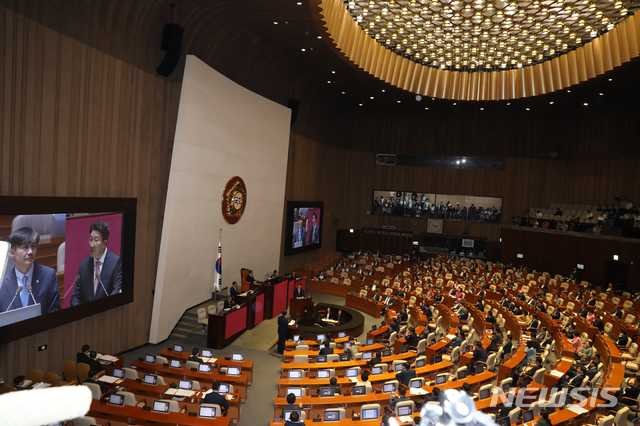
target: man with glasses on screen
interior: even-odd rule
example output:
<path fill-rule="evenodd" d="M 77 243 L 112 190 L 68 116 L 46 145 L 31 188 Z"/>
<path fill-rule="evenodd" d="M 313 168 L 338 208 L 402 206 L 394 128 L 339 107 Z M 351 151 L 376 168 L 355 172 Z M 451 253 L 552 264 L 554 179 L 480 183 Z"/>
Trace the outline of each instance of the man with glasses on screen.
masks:
<path fill-rule="evenodd" d="M 36 304 L 41 304 L 41 314 L 44 314 L 57 311 L 61 309 L 59 289 L 55 269 L 35 263 L 38 245 L 40 238 L 38 232 L 27 226 L 16 230 L 9 237 L 10 249 L 9 253 L 15 262 L 15 267 L 7 272 L 2 280 L 0 291 L 0 313 Z"/>
<path fill-rule="evenodd" d="M 122 266 L 120 257 L 107 248 L 110 232 L 108 224 L 102 221 L 97 221 L 90 226 L 90 232 L 89 243 L 90 255 L 81 262 L 72 295 L 70 307 L 120 293 L 122 289 Z"/>

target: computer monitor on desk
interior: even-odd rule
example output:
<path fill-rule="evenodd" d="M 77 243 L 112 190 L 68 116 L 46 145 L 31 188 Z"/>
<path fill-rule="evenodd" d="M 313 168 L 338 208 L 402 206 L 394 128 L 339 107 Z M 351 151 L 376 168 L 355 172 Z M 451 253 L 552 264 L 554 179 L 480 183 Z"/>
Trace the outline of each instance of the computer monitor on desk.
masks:
<path fill-rule="evenodd" d="M 228 394 L 230 391 L 230 385 L 228 384 L 220 384 L 218 391 L 218 393 L 223 394 Z"/>
<path fill-rule="evenodd" d="M 114 368 L 112 376 L 120 379 L 124 379 L 125 377 L 125 373 L 123 369 L 118 368 Z"/>
<path fill-rule="evenodd" d="M 207 349 L 203 349 L 202 352 L 202 356 L 205 357 L 209 358 L 213 356 L 213 352 L 212 351 Z"/>
<path fill-rule="evenodd" d="M 169 412 L 169 402 L 156 400 L 153 404 L 152 411 L 161 413 L 165 413 L 165 414 Z"/>
<path fill-rule="evenodd" d="M 216 416 L 216 411 L 214 407 L 204 406 L 200 406 L 199 409 L 199 417 L 202 418 L 215 418 Z"/>
<path fill-rule="evenodd" d="M 198 367 L 198 371 L 201 372 L 207 373 L 211 373 L 212 368 L 210 364 L 199 364 Z"/>
<path fill-rule="evenodd" d="M 157 376 L 148 374 L 146 374 L 143 381 L 145 384 L 154 385 L 154 386 L 157 385 Z"/>
<path fill-rule="evenodd" d="M 412 414 L 412 409 L 410 405 L 405 405 L 403 406 L 399 406 L 398 409 L 398 415 L 401 416 L 408 416 Z"/>

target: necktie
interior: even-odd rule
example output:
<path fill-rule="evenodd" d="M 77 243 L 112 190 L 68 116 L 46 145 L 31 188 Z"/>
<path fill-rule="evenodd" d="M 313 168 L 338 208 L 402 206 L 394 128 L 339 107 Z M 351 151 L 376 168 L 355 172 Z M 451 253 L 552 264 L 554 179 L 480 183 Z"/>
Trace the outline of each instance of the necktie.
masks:
<path fill-rule="evenodd" d="M 29 300 L 29 294 L 26 288 L 27 286 L 28 277 L 24 274 L 23 277 L 22 283 L 23 289 L 20 294 L 20 297 L 22 302 L 22 306 L 24 307 L 28 306 Z"/>
<path fill-rule="evenodd" d="M 101 263 L 100 261 L 96 261 L 96 273 L 94 281 L 94 295 L 96 295 L 99 282 L 100 269 Z"/>

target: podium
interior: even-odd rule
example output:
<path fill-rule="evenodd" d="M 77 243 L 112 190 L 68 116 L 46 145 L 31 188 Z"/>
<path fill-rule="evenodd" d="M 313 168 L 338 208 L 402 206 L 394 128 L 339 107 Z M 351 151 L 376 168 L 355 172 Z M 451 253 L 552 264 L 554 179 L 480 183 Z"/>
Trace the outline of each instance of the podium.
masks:
<path fill-rule="evenodd" d="M 241 308 L 215 315 L 209 315 L 208 320 L 207 346 L 219 350 L 229 345 L 245 331 L 247 327 L 247 305 Z"/>
<path fill-rule="evenodd" d="M 311 297 L 300 298 L 290 298 L 290 317 L 297 319 L 310 316 L 313 314 L 314 303 Z"/>

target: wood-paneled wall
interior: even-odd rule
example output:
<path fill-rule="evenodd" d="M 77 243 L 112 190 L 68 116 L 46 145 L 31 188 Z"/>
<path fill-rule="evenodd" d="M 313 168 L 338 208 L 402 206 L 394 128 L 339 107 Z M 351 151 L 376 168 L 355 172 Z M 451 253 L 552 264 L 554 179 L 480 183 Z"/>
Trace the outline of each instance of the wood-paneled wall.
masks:
<path fill-rule="evenodd" d="M 104 197 L 134 197 L 138 199 L 134 302 L 104 313 L 0 346 L 0 376 L 8 380 L 32 367 L 61 374 L 62 360 L 73 359 L 84 343 L 98 350 L 115 353 L 147 343 L 162 217 L 180 86 L 134 65 L 136 49 L 128 45 L 123 51 L 130 56 L 126 60 L 107 54 L 93 46 L 102 33 L 91 26 L 98 26 L 99 13 L 91 14 L 91 7 L 75 9 L 77 20 L 47 15 L 47 6 L 15 12 L 23 4 L 11 2 L 11 7 L 0 6 L 0 55 L 3 59 L 0 77 L 0 194 L 6 195 Z M 51 28 L 57 25 L 69 27 L 72 21 L 77 26 L 78 39 Z M 80 41 L 82 34 L 95 42 L 90 44 Z M 38 352 L 37 346 L 47 344 L 47 350 Z M 100 5 L 95 5 L 94 13 L 100 11 Z M 49 20 L 46 27 L 40 20 Z"/>
<path fill-rule="evenodd" d="M 503 197 L 503 223 L 510 224 L 513 215 L 522 215 L 529 207 L 546 207 L 555 202 L 575 204 L 613 204 L 615 194 L 636 198 L 640 192 L 640 158 L 636 156 L 553 160 L 530 158 L 507 158 L 505 170 L 467 170 L 402 166 L 375 166 L 375 154 L 334 148 L 292 132 L 291 138 L 286 195 L 286 200 L 325 201 L 325 211 L 323 237 L 323 247 L 319 250 L 282 258 L 280 268 L 286 272 L 313 260 L 326 251 L 336 250 L 336 229 L 371 227 L 379 229 L 383 225 L 393 225 L 400 229 L 418 234 L 426 231 L 427 220 L 423 219 L 370 215 L 373 190 L 417 191 Z M 501 235 L 501 226 L 493 224 L 445 221 L 443 233 L 450 235 L 460 235 L 465 231 L 471 236 L 487 238 L 491 241 L 498 241 Z M 336 227 L 331 224 L 334 220 L 340 221 Z"/>

